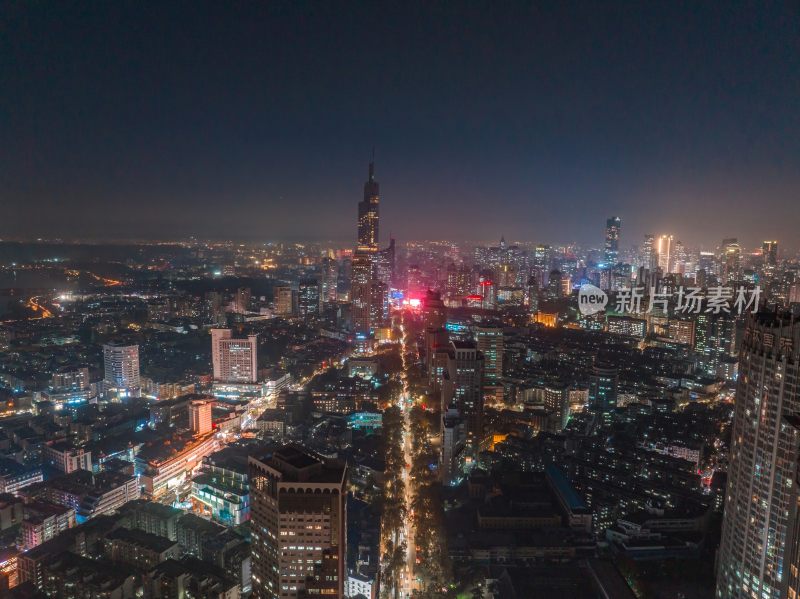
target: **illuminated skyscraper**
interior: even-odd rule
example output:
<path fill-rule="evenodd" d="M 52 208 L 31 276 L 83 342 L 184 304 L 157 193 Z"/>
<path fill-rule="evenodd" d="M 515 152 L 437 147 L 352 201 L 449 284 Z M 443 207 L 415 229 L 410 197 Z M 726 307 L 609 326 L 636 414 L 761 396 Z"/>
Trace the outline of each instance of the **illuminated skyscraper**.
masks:
<path fill-rule="evenodd" d="M 475 337 L 477 349 L 484 356 L 484 377 L 483 382 L 484 396 L 491 396 L 495 402 L 503 402 L 503 383 L 502 385 L 504 340 L 502 327 L 480 326 L 475 328 Z"/>
<path fill-rule="evenodd" d="M 436 329 L 440 329 L 444 327 L 446 322 L 446 309 L 440 293 L 429 289 L 427 291 L 422 303 L 424 321 L 426 328 Z"/>
<path fill-rule="evenodd" d="M 719 273 L 716 256 L 713 252 L 700 251 L 697 264 L 698 284 L 701 286 L 707 286 L 710 278 L 712 277 L 716 278 Z"/>
<path fill-rule="evenodd" d="M 604 256 L 604 260 L 606 268 L 610 268 L 619 262 L 619 241 L 621 229 L 621 219 L 618 217 L 611 217 L 607 219 L 605 231 Z"/>
<path fill-rule="evenodd" d="M 452 401 L 466 422 L 467 443 L 474 454 L 483 436 L 483 391 L 484 357 L 478 350 L 475 343 L 460 341 L 451 341 L 451 348 L 447 367 L 446 380 L 443 384 L 443 404 L 448 407 Z"/>
<path fill-rule="evenodd" d="M 569 420 L 569 387 L 564 383 L 547 385 L 544 389 L 544 405 L 546 409 L 550 414 L 551 426 L 556 432 L 561 432 Z"/>
<path fill-rule="evenodd" d="M 800 493 L 796 492 L 790 515 L 790 527 L 785 557 L 788 568 L 784 568 L 787 572 L 786 590 L 782 595 L 788 599 L 800 599 Z M 800 417 L 795 416 L 785 419 L 800 435 Z M 798 459 L 794 482 L 795 487 L 800 481 L 800 459 Z"/>
<path fill-rule="evenodd" d="M 698 359 L 698 364 L 709 376 L 724 378 L 723 374 L 728 370 L 728 364 L 735 363 L 736 353 L 736 320 L 732 315 L 723 313 L 717 314 L 700 313 L 693 318 L 696 322 L 695 349 Z"/>
<path fill-rule="evenodd" d="M 386 285 L 387 289 L 394 285 L 395 275 L 395 239 L 391 238 L 388 246 L 377 253 L 376 260 L 376 276 L 379 281 Z"/>
<path fill-rule="evenodd" d="M 539 289 L 543 289 L 547 286 L 549 279 L 548 277 L 551 270 L 553 259 L 553 251 L 551 246 L 539 244 L 535 247 L 531 274 L 536 278 Z"/>
<path fill-rule="evenodd" d="M 674 245 L 673 260 L 672 259 L 673 265 L 672 270 L 674 273 L 685 274 L 686 271 L 687 255 L 686 249 L 681 241 L 677 240 Z"/>
<path fill-rule="evenodd" d="M 734 416 L 717 584 L 717 596 L 722 599 L 779 599 L 793 567 L 786 558 L 787 546 L 792 547 L 791 516 L 796 505 L 798 489 L 796 477 L 800 433 L 791 421 L 800 411 L 800 324 L 791 314 L 769 313 L 750 314 L 746 325 L 740 354 Z"/>
<path fill-rule="evenodd" d="M 529 313 L 535 314 L 538 310 L 539 302 L 539 280 L 533 273 L 529 278 L 526 291 L 526 300 Z"/>
<path fill-rule="evenodd" d="M 657 249 L 655 245 L 655 238 L 653 234 L 645 234 L 641 254 L 641 266 L 652 272 L 658 267 L 658 258 Z"/>
<path fill-rule="evenodd" d="M 549 274 L 548 278 L 547 293 L 551 299 L 556 299 L 562 297 L 564 289 L 562 272 L 558 270 L 552 270 Z"/>
<path fill-rule="evenodd" d="M 298 311 L 300 316 L 304 317 L 320 315 L 320 286 L 317 279 L 305 279 L 300 281 L 298 295 Z"/>
<path fill-rule="evenodd" d="M 296 313 L 297 301 L 297 292 L 289 286 L 283 285 L 274 288 L 274 310 L 276 315 L 288 317 L 294 316 Z"/>
<path fill-rule="evenodd" d="M 211 329 L 213 379 L 218 382 L 235 384 L 240 383 L 257 383 L 257 335 L 250 335 L 246 338 L 233 338 L 231 329 Z"/>
<path fill-rule="evenodd" d="M 372 291 L 373 273 L 372 254 L 358 251 L 353 255 L 351 271 L 352 275 L 351 289 L 352 317 L 354 331 L 359 334 L 368 334 L 370 330 L 370 307 Z"/>
<path fill-rule="evenodd" d="M 727 238 L 722 240 L 720 258 L 722 278 L 722 282 L 727 284 L 740 279 L 741 271 L 741 247 L 736 238 Z"/>
<path fill-rule="evenodd" d="M 762 244 L 762 261 L 763 259 L 762 270 L 763 274 L 766 279 L 771 280 L 776 274 L 778 263 L 778 241 L 764 241 Z"/>
<path fill-rule="evenodd" d="M 670 235 L 661 235 L 658 239 L 657 247 L 658 265 L 661 269 L 663 274 L 667 274 L 672 272 L 673 264 L 673 258 L 672 254 L 673 250 L 673 237 Z"/>
<path fill-rule="evenodd" d="M 778 241 L 764 241 L 762 244 L 762 254 L 765 267 L 773 267 L 777 266 L 778 260 Z"/>
<path fill-rule="evenodd" d="M 455 480 L 462 469 L 466 439 L 465 424 L 458 410 L 454 405 L 443 412 L 441 422 L 440 476 L 443 484 L 448 485 Z"/>
<path fill-rule="evenodd" d="M 616 408 L 619 372 L 617 368 L 610 364 L 600 362 L 596 362 L 589 378 L 589 407 L 596 412 L 606 418 L 610 417 L 610 412 Z"/>
<path fill-rule="evenodd" d="M 364 196 L 358 207 L 358 244 L 352 260 L 351 295 L 353 328 L 357 335 L 369 336 L 378 327 L 383 326 L 388 315 L 388 283 L 381 281 L 379 275 L 391 279 L 393 273 L 394 255 L 394 243 L 381 252 L 378 248 L 379 238 L 379 185 L 374 176 L 374 162 L 370 162 L 368 179 L 364 185 Z"/>
<path fill-rule="evenodd" d="M 115 343 L 103 344 L 104 364 L 104 380 L 107 386 L 116 390 L 118 395 L 129 396 L 138 396 L 141 388 L 140 377 L 139 352 L 138 345 L 127 345 Z"/>
<path fill-rule="evenodd" d="M 358 207 L 358 249 L 362 251 L 371 252 L 376 252 L 378 249 L 379 237 L 379 183 L 375 180 L 374 171 L 374 162 L 370 162 L 368 179 L 364 185 L 364 196 Z"/>
<path fill-rule="evenodd" d="M 458 297 L 458 267 L 452 262 L 448 265 L 446 273 L 445 290 L 448 297 Z"/>
<path fill-rule="evenodd" d="M 346 543 L 346 467 L 338 463 L 326 460 L 299 447 L 289 445 L 278 449 L 270 456 L 249 458 L 249 472 L 251 507 L 252 598 L 257 599 L 276 599 L 310 597 L 344 598 Z"/>
<path fill-rule="evenodd" d="M 233 311 L 238 314 L 246 314 L 249 309 L 249 305 L 251 300 L 251 290 L 248 288 L 238 288 L 234 297 L 233 306 Z"/>
<path fill-rule="evenodd" d="M 337 298 L 337 286 L 339 271 L 339 267 L 335 258 L 331 256 L 327 256 L 322 259 L 321 270 L 321 302 L 335 302 Z"/>
<path fill-rule="evenodd" d="M 388 296 L 388 287 L 384 282 L 373 279 L 369 287 L 369 330 L 374 333 L 375 329 L 385 327 L 388 322 L 389 311 Z"/>

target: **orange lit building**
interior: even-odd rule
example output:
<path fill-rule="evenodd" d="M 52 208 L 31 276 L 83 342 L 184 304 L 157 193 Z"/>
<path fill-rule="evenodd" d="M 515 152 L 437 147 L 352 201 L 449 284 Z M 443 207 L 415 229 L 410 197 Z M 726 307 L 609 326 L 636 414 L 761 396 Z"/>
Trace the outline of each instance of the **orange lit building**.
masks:
<path fill-rule="evenodd" d="M 558 323 L 558 313 L 548 313 L 537 311 L 534 317 L 534 322 L 544 325 L 548 327 L 556 327 Z"/>

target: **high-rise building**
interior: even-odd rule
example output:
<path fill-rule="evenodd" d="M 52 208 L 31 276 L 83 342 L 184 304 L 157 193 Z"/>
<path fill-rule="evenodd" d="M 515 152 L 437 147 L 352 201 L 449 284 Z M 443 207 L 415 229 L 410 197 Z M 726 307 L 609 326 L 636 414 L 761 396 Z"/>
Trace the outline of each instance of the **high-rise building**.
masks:
<path fill-rule="evenodd" d="M 208 401 L 192 401 L 189 406 L 189 414 L 190 428 L 193 433 L 197 435 L 204 435 L 212 432 L 212 404 Z"/>
<path fill-rule="evenodd" d="M 778 266 L 778 241 L 766 241 L 761 244 L 761 254 L 764 260 L 764 266 Z"/>
<path fill-rule="evenodd" d="M 138 396 L 141 385 L 140 380 L 139 350 L 138 345 L 129 345 L 114 343 L 103 344 L 104 364 L 104 380 L 106 385 L 116 390 L 117 395 L 130 396 Z"/>
<path fill-rule="evenodd" d="M 617 368 L 612 365 L 599 361 L 594 364 L 592 372 L 589 377 L 589 408 L 606 418 L 608 414 L 616 408 L 619 372 Z"/>
<path fill-rule="evenodd" d="M 300 281 L 298 295 L 298 312 L 301 317 L 317 316 L 320 312 L 320 286 L 317 279 L 305 279 Z"/>
<path fill-rule="evenodd" d="M 727 284 L 740 279 L 741 273 L 741 247 L 736 238 L 727 238 L 722 241 L 720 252 L 720 262 L 721 266 L 722 282 Z"/>
<path fill-rule="evenodd" d="M 427 290 L 422 302 L 423 317 L 426 328 L 440 329 L 444 327 L 446 322 L 446 309 L 439 292 L 431 290 Z"/>
<path fill-rule="evenodd" d="M 569 390 L 566 384 L 547 385 L 544 389 L 544 406 L 550 415 L 551 425 L 553 432 L 559 432 L 563 430 L 567 423 L 569 418 Z"/>
<path fill-rule="evenodd" d="M 646 234 L 644 237 L 644 241 L 642 245 L 640 263 L 641 261 L 641 266 L 647 269 L 652 273 L 658 267 L 658 257 L 657 248 L 655 244 L 655 236 L 652 234 Z"/>
<path fill-rule="evenodd" d="M 496 402 L 503 402 L 503 361 L 504 339 L 502 326 L 477 326 L 474 333 L 477 349 L 484 357 L 484 370 L 483 385 L 484 397 L 490 397 Z"/>
<path fill-rule="evenodd" d="M 369 334 L 371 329 L 370 314 L 370 307 L 372 291 L 373 274 L 373 263 L 371 254 L 357 250 L 352 259 L 352 273 L 351 294 L 353 330 L 360 334 Z"/>
<path fill-rule="evenodd" d="M 606 220 L 604 251 L 604 260 L 606 268 L 610 268 L 619 262 L 619 241 L 621 229 L 621 219 L 618 217 L 611 217 Z"/>
<path fill-rule="evenodd" d="M 249 471 L 251 511 L 252 598 L 257 599 L 279 599 L 318 596 L 344 599 L 346 543 L 346 467 L 336 462 L 330 461 L 290 444 L 277 450 L 270 456 L 249 458 Z"/>
<path fill-rule="evenodd" d="M 390 238 L 389 245 L 385 248 L 380 250 L 376 257 L 376 276 L 379 281 L 386 285 L 387 289 L 393 286 L 395 282 L 395 271 L 396 243 L 394 238 Z"/>
<path fill-rule="evenodd" d="M 227 319 L 223 299 L 223 294 L 217 291 L 209 291 L 205 293 L 203 309 L 203 314 L 206 321 L 215 325 L 224 326 Z"/>
<path fill-rule="evenodd" d="M 322 259 L 321 270 L 321 279 L 320 277 L 321 288 L 320 293 L 322 302 L 335 302 L 337 298 L 337 286 L 339 271 L 338 263 L 334 257 L 327 256 Z"/>
<path fill-rule="evenodd" d="M 786 589 L 783 595 L 787 599 L 800 599 L 800 492 L 796 492 L 790 515 L 790 529 L 787 538 L 787 544 L 785 560 L 788 565 L 787 571 Z M 800 435 L 800 417 L 792 416 L 785 419 L 789 425 L 793 427 Z M 793 484 L 795 488 L 800 482 L 800 459 L 798 459 Z"/>
<path fill-rule="evenodd" d="M 547 295 L 552 299 L 556 299 L 562 297 L 564 294 L 564 290 L 563 277 L 561 271 L 557 270 L 552 270 L 549 274 L 548 278 Z"/>
<path fill-rule="evenodd" d="M 52 387 L 56 389 L 65 389 L 75 391 L 85 390 L 90 388 L 90 378 L 88 368 L 83 367 L 81 368 L 65 368 L 60 370 L 52 375 L 51 382 Z"/>
<path fill-rule="evenodd" d="M 762 258 L 763 262 L 762 266 L 762 270 L 764 277 L 770 280 L 775 276 L 778 264 L 778 242 L 773 240 L 774 241 L 764 241 L 762 244 Z"/>
<path fill-rule="evenodd" d="M 249 307 L 252 295 L 250 288 L 238 288 L 234 297 L 233 306 L 233 311 L 238 314 L 245 314 L 249 311 Z"/>
<path fill-rule="evenodd" d="M 778 260 L 778 241 L 769 240 L 762 243 L 762 254 L 764 265 L 770 267 L 777 266 Z"/>
<path fill-rule="evenodd" d="M 796 304 L 800 303 L 800 284 L 795 283 L 789 286 L 788 295 L 788 300 L 789 304 Z"/>
<path fill-rule="evenodd" d="M 528 280 L 526 290 L 526 304 L 530 313 L 534 314 L 538 311 L 539 299 L 539 280 L 535 275 L 531 275 Z"/>
<path fill-rule="evenodd" d="M 374 252 L 378 251 L 379 235 L 379 201 L 380 197 L 379 184 L 375 179 L 374 172 L 374 161 L 369 163 L 369 170 L 368 179 L 364 185 L 364 191 L 363 198 L 358 207 L 358 249 L 363 251 Z"/>
<path fill-rule="evenodd" d="M 474 342 L 452 341 L 447 366 L 446 379 L 442 384 L 443 405 L 448 406 L 453 403 L 465 420 L 467 437 L 467 442 L 471 450 L 475 451 L 483 436 L 483 394 L 484 358 Z"/>
<path fill-rule="evenodd" d="M 278 286 L 274 288 L 274 308 L 275 314 L 286 317 L 290 317 L 295 315 L 297 311 L 297 293 L 289 286 Z"/>
<path fill-rule="evenodd" d="M 674 247 L 674 253 L 672 272 L 685 275 L 688 257 L 686 249 L 681 240 L 676 240 Z"/>
<path fill-rule="evenodd" d="M 473 286 L 473 275 L 472 270 L 468 265 L 464 264 L 458 268 L 457 278 L 456 282 L 457 286 L 457 294 L 462 297 L 471 293 L 471 290 Z"/>
<path fill-rule="evenodd" d="M 388 316 L 388 291 L 391 281 L 387 282 L 380 278 L 392 279 L 394 267 L 394 242 L 385 250 L 379 251 L 379 185 L 374 176 L 374 162 L 370 162 L 368 179 L 364 185 L 364 196 L 358 207 L 358 237 L 356 250 L 353 255 L 352 264 L 351 295 L 353 329 L 359 336 L 370 336 L 376 328 L 383 327 Z"/>
<path fill-rule="evenodd" d="M 449 336 L 446 328 L 427 327 L 425 330 L 425 366 L 429 376 L 429 382 L 431 379 L 433 362 L 436 351 L 449 348 Z"/>
<path fill-rule="evenodd" d="M 257 383 L 257 335 L 250 335 L 246 338 L 234 338 L 230 329 L 211 329 L 213 378 L 216 382 L 227 383 Z"/>
<path fill-rule="evenodd" d="M 439 472 L 443 484 L 448 485 L 457 479 L 457 475 L 461 472 L 464 458 L 464 451 L 466 440 L 465 423 L 455 406 L 451 406 L 442 415 L 441 430 L 442 434 Z"/>
<path fill-rule="evenodd" d="M 445 291 L 448 297 L 458 297 L 458 269 L 455 263 L 451 262 L 448 266 L 446 272 Z"/>
<path fill-rule="evenodd" d="M 700 368 L 704 370 L 710 376 L 719 378 L 725 370 L 728 363 L 735 362 L 736 350 L 736 320 L 732 315 L 722 312 L 718 314 L 712 314 L 700 313 L 695 316 L 695 350 Z"/>
<path fill-rule="evenodd" d="M 547 286 L 549 279 L 549 274 L 551 270 L 553 261 L 553 251 L 551 246 L 540 244 L 535 247 L 531 272 L 531 275 L 536 278 L 539 289 L 543 289 Z"/>
<path fill-rule="evenodd" d="M 480 274 L 477 289 L 477 293 L 481 298 L 481 307 L 488 309 L 495 309 L 497 301 L 497 287 L 494 280 L 491 271 L 485 271 Z"/>
<path fill-rule="evenodd" d="M 792 545 L 790 517 L 796 505 L 798 489 L 796 478 L 800 432 L 790 422 L 800 411 L 800 324 L 792 314 L 770 313 L 752 314 L 748 317 L 739 356 L 739 367 L 721 544 L 718 559 L 717 597 L 724 599 L 779 599 L 794 564 L 787 561 L 787 547 Z"/>
<path fill-rule="evenodd" d="M 389 314 L 388 293 L 388 288 L 385 283 L 374 278 L 370 283 L 369 292 L 369 331 L 373 332 L 378 328 L 386 326 Z"/>
<path fill-rule="evenodd" d="M 663 274 L 671 273 L 673 268 L 673 237 L 670 235 L 662 235 L 658 238 L 657 245 L 658 267 L 661 268 Z"/>

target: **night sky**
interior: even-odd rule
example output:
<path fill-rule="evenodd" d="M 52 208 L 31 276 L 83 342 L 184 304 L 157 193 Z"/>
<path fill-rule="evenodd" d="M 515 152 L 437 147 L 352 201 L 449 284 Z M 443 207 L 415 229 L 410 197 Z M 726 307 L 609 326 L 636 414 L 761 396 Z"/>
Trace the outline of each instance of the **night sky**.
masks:
<path fill-rule="evenodd" d="M 354 241 L 357 204 L 373 145 L 382 194 L 381 241 L 391 232 L 400 239 L 521 240 L 599 244 L 606 216 L 623 218 L 622 246 L 639 243 L 644 232 L 672 233 L 689 244 L 710 247 L 733 235 L 748 245 L 773 237 L 790 247 L 800 248 L 800 16 L 797 3 L 633 2 L 462 3 L 300 2 L 71 2 L 26 0 L 0 3 L 0 235 L 99 238 L 178 238 L 190 235 L 219 238 Z"/>

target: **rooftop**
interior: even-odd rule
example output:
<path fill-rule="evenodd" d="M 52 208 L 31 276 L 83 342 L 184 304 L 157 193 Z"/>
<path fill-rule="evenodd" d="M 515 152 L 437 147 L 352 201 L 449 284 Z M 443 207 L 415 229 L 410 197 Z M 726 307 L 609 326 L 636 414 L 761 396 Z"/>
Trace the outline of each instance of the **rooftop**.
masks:
<path fill-rule="evenodd" d="M 135 512 L 141 512 L 153 515 L 162 518 L 167 518 L 175 516 L 180 516 L 184 513 L 176 508 L 166 505 L 160 503 L 137 499 L 128 502 L 121 507 L 119 511 L 123 513 Z"/>
<path fill-rule="evenodd" d="M 178 543 L 170 539 L 146 532 L 142 530 L 134 529 L 119 528 L 109 533 L 105 538 L 113 542 L 117 540 L 128 543 L 154 551 L 158 553 L 163 553 Z"/>
<path fill-rule="evenodd" d="M 252 458 L 265 464 L 281 473 L 283 482 L 338 483 L 344 481 L 345 466 L 335 461 L 328 460 L 304 448 L 290 444 L 275 450 L 272 454 L 262 453 L 262 457 L 256 457 Z"/>
<path fill-rule="evenodd" d="M 37 466 L 26 466 L 12 460 L 5 458 L 0 458 L 0 476 L 13 476 L 41 469 Z"/>
<path fill-rule="evenodd" d="M 572 485 L 567 479 L 559 467 L 552 464 L 548 464 L 545 469 L 548 478 L 557 492 L 572 511 L 588 510 L 585 502 L 575 490 Z"/>

